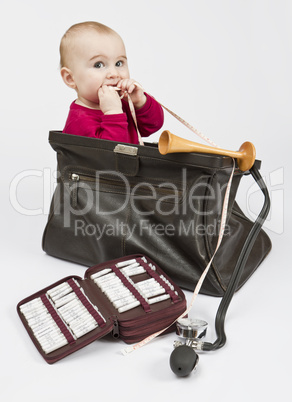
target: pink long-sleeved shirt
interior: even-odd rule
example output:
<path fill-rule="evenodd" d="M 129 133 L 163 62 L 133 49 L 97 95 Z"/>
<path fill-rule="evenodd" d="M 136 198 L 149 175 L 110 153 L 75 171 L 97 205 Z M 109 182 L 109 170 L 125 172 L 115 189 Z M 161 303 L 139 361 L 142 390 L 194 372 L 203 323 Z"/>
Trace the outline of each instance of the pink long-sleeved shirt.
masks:
<path fill-rule="evenodd" d="M 124 113 L 111 115 L 104 115 L 101 110 L 87 108 L 72 102 L 63 133 L 98 138 L 115 141 L 137 144 L 139 143 L 136 128 L 130 110 L 128 103 L 122 99 L 122 106 Z M 162 127 L 164 119 L 162 107 L 149 95 L 145 94 L 147 98 L 145 105 L 141 108 L 135 111 L 137 120 L 138 128 L 142 137 L 146 137 L 157 131 Z"/>

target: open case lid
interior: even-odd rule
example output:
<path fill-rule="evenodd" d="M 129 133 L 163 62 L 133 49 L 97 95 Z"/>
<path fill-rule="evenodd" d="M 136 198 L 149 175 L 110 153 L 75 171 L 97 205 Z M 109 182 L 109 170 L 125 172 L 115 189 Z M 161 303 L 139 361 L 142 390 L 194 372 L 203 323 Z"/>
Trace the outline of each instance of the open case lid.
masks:
<path fill-rule="evenodd" d="M 73 279 L 80 283 L 83 283 L 83 279 L 78 276 L 68 276 L 43 289 L 24 299 L 18 303 L 17 307 L 17 311 L 31 339 L 40 353 L 47 362 L 47 363 L 51 364 L 76 351 L 82 348 L 92 342 L 104 336 L 112 331 L 114 327 L 114 323 L 109 316 L 109 314 L 105 308 L 101 304 L 99 307 L 100 312 L 102 313 L 103 317 L 107 317 L 104 326 L 99 326 L 92 331 L 84 335 L 81 338 L 75 339 L 71 337 L 70 341 L 68 338 L 68 344 L 50 353 L 46 354 L 37 340 L 35 336 L 33 331 L 29 325 L 25 317 L 21 311 L 21 306 L 28 302 L 33 300 L 46 294 L 48 290 L 49 290 L 65 282 L 67 282 Z"/>
<path fill-rule="evenodd" d="M 135 254 L 99 264 L 87 269 L 84 279 L 78 276 L 68 276 L 20 301 L 17 306 L 18 313 L 30 337 L 43 358 L 50 364 L 55 362 L 96 340 L 112 332 L 114 337 L 119 337 L 127 343 L 137 342 L 154 333 L 170 326 L 186 309 L 186 303 L 184 294 L 158 266 L 149 258 L 139 254 Z M 161 282 L 168 298 L 157 303 L 150 304 L 144 303 L 140 298 L 140 305 L 128 311 L 121 313 L 115 308 L 111 302 L 91 278 L 91 275 L 110 267 L 118 275 L 123 276 L 118 268 L 115 269 L 117 263 L 135 259 L 145 266 L 145 273 L 133 276 L 129 282 L 126 276 L 122 278 L 127 288 L 134 294 L 135 290 L 131 288 L 132 284 L 151 278 L 157 282 Z M 99 324 L 94 329 L 78 338 L 72 336 L 66 324 L 59 316 L 50 296 L 54 288 L 64 283 L 68 283 L 72 289 L 83 304 Z M 61 331 L 69 343 L 47 354 L 42 348 L 22 311 L 25 304 L 39 297 L 59 327 Z M 148 264 L 153 265 L 153 269 L 149 268 Z M 147 260 L 147 265 L 142 258 Z M 97 311 L 92 308 L 97 306 Z"/>

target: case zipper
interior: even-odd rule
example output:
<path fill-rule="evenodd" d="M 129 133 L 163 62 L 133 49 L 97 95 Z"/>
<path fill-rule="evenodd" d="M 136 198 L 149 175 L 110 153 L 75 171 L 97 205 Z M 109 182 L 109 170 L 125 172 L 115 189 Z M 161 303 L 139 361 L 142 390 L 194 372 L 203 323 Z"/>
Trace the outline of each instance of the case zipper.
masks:
<path fill-rule="evenodd" d="M 144 322 L 151 324 L 151 320 L 149 323 L 149 318 L 154 316 L 154 321 L 158 320 L 163 321 L 163 319 L 167 320 L 171 317 L 175 317 L 178 313 L 177 317 L 181 313 L 186 306 L 186 303 L 182 308 L 181 300 L 175 304 L 171 304 L 168 308 L 168 312 L 165 309 L 154 312 L 152 310 L 152 312 L 141 317 L 141 316 L 135 319 L 127 320 L 121 321 L 120 319 L 119 323 L 120 329 L 123 328 L 133 328 L 133 320 L 134 320 L 135 324 L 136 328 L 138 323 L 139 327 L 144 325 L 146 323 Z"/>
<path fill-rule="evenodd" d="M 176 320 L 176 318 L 180 316 L 186 308 L 185 304 L 182 309 L 182 303 L 177 303 L 176 306 L 172 304 L 170 314 L 165 315 L 165 309 L 158 312 L 159 314 L 154 315 L 152 320 L 149 323 L 149 315 L 145 316 L 141 319 L 135 319 L 127 321 L 119 321 L 119 331 L 121 339 L 133 342 L 135 342 L 146 337 L 164 327 L 166 327 Z M 144 326 L 146 331 L 140 331 Z M 159 323 L 159 328 L 157 327 L 157 323 Z"/>
<path fill-rule="evenodd" d="M 115 317 L 113 320 L 113 324 L 114 324 L 112 332 L 112 336 L 115 338 L 119 338 L 119 326 L 117 318 Z"/>
<path fill-rule="evenodd" d="M 164 328 L 166 328 L 170 325 L 176 320 L 175 316 L 169 316 L 167 320 L 156 320 L 151 323 L 145 321 L 145 329 L 146 330 L 142 331 L 143 326 L 135 327 L 135 323 L 133 321 L 133 329 L 126 329 L 123 331 L 121 324 L 120 327 L 120 338 L 128 343 L 133 343 L 139 341 L 156 332 Z M 177 318 L 180 315 L 178 314 Z M 159 322 L 159 327 L 158 325 Z"/>

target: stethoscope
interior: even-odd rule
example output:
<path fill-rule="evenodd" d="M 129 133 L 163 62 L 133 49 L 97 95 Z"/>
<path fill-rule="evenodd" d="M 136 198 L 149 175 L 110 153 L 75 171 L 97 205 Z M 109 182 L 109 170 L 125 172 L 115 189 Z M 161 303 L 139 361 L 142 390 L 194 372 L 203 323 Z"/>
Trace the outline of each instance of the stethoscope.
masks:
<path fill-rule="evenodd" d="M 174 349 L 170 357 L 170 366 L 172 371 L 178 376 L 183 377 L 189 375 L 191 372 L 196 370 L 199 361 L 199 357 L 195 350 L 201 349 L 203 344 L 202 340 L 205 336 L 207 331 L 208 323 L 202 320 L 186 318 L 182 318 L 176 321 L 177 333 L 180 338 L 184 339 L 185 343 L 178 340 L 174 342 Z"/>
<path fill-rule="evenodd" d="M 179 318 L 176 323 L 178 335 L 185 340 L 185 344 L 179 341 L 175 342 L 173 351 L 170 357 L 170 366 L 173 372 L 179 376 L 186 376 L 196 369 L 199 361 L 198 355 L 195 351 L 214 351 L 224 346 L 226 342 L 226 336 L 224 328 L 225 319 L 227 311 L 233 296 L 236 290 L 247 260 L 251 251 L 258 234 L 268 214 L 270 207 L 270 200 L 267 188 L 255 164 L 250 170 L 250 172 L 263 193 L 264 197 L 264 204 L 246 239 L 228 284 L 227 288 L 218 308 L 215 321 L 215 326 L 217 338 L 213 343 L 202 341 L 206 334 L 208 324 L 202 320 L 187 318 Z"/>

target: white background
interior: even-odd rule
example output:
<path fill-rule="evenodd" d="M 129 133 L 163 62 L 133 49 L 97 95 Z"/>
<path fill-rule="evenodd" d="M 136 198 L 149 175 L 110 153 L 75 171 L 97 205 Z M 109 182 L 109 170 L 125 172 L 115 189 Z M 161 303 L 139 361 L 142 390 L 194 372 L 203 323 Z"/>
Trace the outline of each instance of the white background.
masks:
<path fill-rule="evenodd" d="M 96 401 L 113 400 L 128 401 L 175 400 L 184 398 L 203 401 L 291 401 L 291 256 L 291 181 L 288 164 L 291 147 L 291 73 L 292 3 L 288 0 L 205 0 L 155 0 L 59 1 L 13 1 L 1 3 L 0 17 L 1 49 L 1 176 L 1 332 L 0 352 L 1 362 L 0 401 Z M 271 213 L 265 226 L 273 244 L 272 252 L 248 282 L 235 296 L 227 314 L 226 329 L 228 339 L 225 347 L 213 353 L 201 354 L 197 373 L 185 378 L 176 378 L 170 369 L 168 361 L 176 335 L 172 334 L 157 339 L 143 348 L 125 357 L 119 351 L 126 345 L 120 341 L 104 339 L 94 343 L 51 366 L 44 361 L 30 340 L 16 313 L 16 305 L 22 299 L 65 276 L 73 274 L 84 276 L 84 267 L 49 257 L 41 250 L 41 240 L 54 183 L 53 173 L 56 167 L 56 157 L 47 140 L 49 130 L 63 128 L 69 105 L 76 95 L 61 82 L 58 66 L 59 60 L 58 49 L 60 38 L 70 25 L 87 20 L 96 20 L 108 25 L 120 33 L 126 44 L 131 74 L 150 93 L 224 148 L 235 150 L 247 139 L 255 144 L 258 159 L 262 160 L 262 174 L 266 179 L 272 199 Z M 190 316 L 206 319 L 210 325 L 207 340 L 214 341 L 214 319 L 219 299 L 199 295 Z M 261 205 L 262 199 L 248 178 L 244 178 L 238 196 L 239 204 L 252 218 Z M 186 138 L 201 141 L 171 117 L 166 116 L 164 128 Z M 149 138 L 157 142 L 160 132 Z"/>

